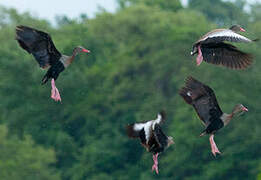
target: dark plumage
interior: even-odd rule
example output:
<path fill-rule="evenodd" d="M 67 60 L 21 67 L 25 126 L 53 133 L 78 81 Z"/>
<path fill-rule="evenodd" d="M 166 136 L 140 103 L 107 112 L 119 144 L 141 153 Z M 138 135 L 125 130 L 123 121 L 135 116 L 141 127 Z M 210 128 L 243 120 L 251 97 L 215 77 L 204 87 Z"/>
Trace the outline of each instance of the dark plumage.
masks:
<path fill-rule="evenodd" d="M 56 48 L 49 34 L 30 27 L 24 26 L 16 26 L 16 39 L 21 47 L 29 53 L 33 55 L 35 59 L 38 63 L 40 67 L 44 69 L 49 68 L 42 80 L 42 84 L 44 84 L 50 79 L 52 79 L 52 98 L 56 100 L 61 100 L 59 92 L 55 85 L 55 81 L 58 77 L 61 72 L 67 67 L 71 64 L 75 57 L 79 52 L 85 52 L 89 53 L 89 50 L 84 49 L 84 48 L 79 46 L 73 49 L 73 56 L 67 56 L 60 53 Z"/>
<path fill-rule="evenodd" d="M 204 44 L 201 45 L 201 49 L 203 58 L 206 62 L 211 63 L 216 65 L 220 65 L 228 67 L 232 69 L 243 69 L 248 67 L 252 62 L 252 58 L 253 58 L 251 54 L 245 53 L 237 49 L 235 46 L 221 42 L 219 43 L 210 43 L 206 45 Z"/>
<path fill-rule="evenodd" d="M 188 104 L 192 105 L 205 126 L 205 128 L 201 134 L 201 136 L 206 134 L 210 134 L 211 135 L 210 139 L 211 143 L 212 151 L 213 154 L 220 153 L 215 144 L 213 139 L 215 132 L 216 132 L 223 127 L 228 124 L 235 114 L 244 111 L 249 111 L 241 104 L 236 105 L 231 114 L 223 113 L 219 106 L 215 95 L 214 92 L 209 86 L 205 85 L 192 77 L 188 77 L 186 80 L 186 86 L 181 89 L 179 93 L 184 99 Z"/>
<path fill-rule="evenodd" d="M 157 118 L 154 120 L 147 121 L 142 123 L 135 123 L 131 124 L 126 127 L 127 135 L 131 138 L 140 138 L 141 142 L 141 144 L 145 147 L 147 151 L 152 153 L 153 155 L 154 164 L 153 166 L 153 170 L 155 169 L 158 174 L 157 162 L 157 158 L 158 154 L 162 152 L 172 144 L 174 143 L 172 137 L 166 136 L 163 132 L 160 125 L 165 119 L 166 115 L 164 111 L 160 111 L 162 112 L 158 113 Z"/>
<path fill-rule="evenodd" d="M 56 63 L 49 68 L 47 72 L 42 79 L 42 83 L 41 83 L 42 85 L 46 83 L 47 83 L 48 80 L 52 78 L 55 80 L 58 78 L 59 74 L 65 70 L 65 67 L 61 61 L 57 61 Z"/>
<path fill-rule="evenodd" d="M 17 26 L 16 29 L 16 39 L 21 47 L 34 56 L 36 61 L 38 62 L 41 68 L 46 68 L 55 64 L 58 62 L 62 55 L 61 54 L 55 47 L 51 38 L 50 35 L 42 31 L 37 30 L 26 26 Z"/>
<path fill-rule="evenodd" d="M 251 65 L 253 57 L 252 55 L 241 51 L 234 46 L 224 42 L 224 41 L 237 42 L 242 42 L 249 43 L 257 40 L 251 40 L 237 33 L 239 31 L 246 31 L 238 25 L 234 25 L 227 29 L 216 29 L 206 34 L 193 44 L 193 49 L 190 55 L 198 54 L 197 59 L 197 65 L 200 65 L 203 60 L 210 63 L 217 65 L 221 65 L 233 69 L 244 69 Z"/>
<path fill-rule="evenodd" d="M 131 124 L 126 127 L 127 133 L 127 135 L 131 138 L 140 138 L 141 142 L 146 149 L 150 152 L 154 153 L 155 154 L 160 152 L 157 152 L 155 147 L 162 147 L 163 149 L 166 147 L 168 139 L 161 129 L 160 124 L 162 124 L 164 122 L 165 118 L 166 115 L 164 111 L 162 111 L 157 115 L 157 119 L 144 122 L 145 123 L 135 123 Z"/>
<path fill-rule="evenodd" d="M 153 134 L 151 138 L 148 143 L 149 148 L 149 152 L 152 152 L 153 154 L 162 153 L 168 146 L 169 141 L 169 137 L 166 136 L 163 132 L 159 124 L 155 124 L 155 126 L 153 132 L 152 130 Z M 172 139 L 171 137 L 170 139 Z"/>

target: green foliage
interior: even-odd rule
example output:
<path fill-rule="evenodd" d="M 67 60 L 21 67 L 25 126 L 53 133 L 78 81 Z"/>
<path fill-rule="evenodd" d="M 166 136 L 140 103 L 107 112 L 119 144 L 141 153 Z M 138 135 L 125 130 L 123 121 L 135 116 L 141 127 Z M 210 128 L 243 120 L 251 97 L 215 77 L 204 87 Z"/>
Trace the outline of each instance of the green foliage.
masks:
<path fill-rule="evenodd" d="M 127 6 L 139 4 L 144 4 L 149 6 L 158 7 L 164 10 L 176 11 L 182 8 L 182 6 L 179 0 L 169 0 L 165 1 L 159 0 L 117 0 L 121 8 L 123 8 Z"/>
<path fill-rule="evenodd" d="M 260 172 L 258 176 L 257 180 L 261 180 L 261 164 L 259 170 Z"/>
<path fill-rule="evenodd" d="M 1 20 L 0 41 L 4 42 L 0 48 L 0 93 L 1 123 L 8 126 L 10 134 L 14 134 L 29 141 L 25 134 L 30 134 L 36 143 L 47 148 L 53 148 L 58 162 L 54 162 L 54 153 L 49 150 L 47 155 L 34 155 L 35 158 L 44 158 L 43 163 L 55 163 L 54 169 L 60 173 L 62 179 L 82 180 L 87 179 L 119 179 L 123 180 L 140 179 L 192 179 L 256 179 L 260 171 L 258 167 L 261 161 L 260 142 L 260 103 L 257 99 L 261 88 L 260 64 L 258 60 L 261 56 L 259 49 L 260 43 L 237 45 L 243 50 L 254 54 L 256 60 L 251 68 L 244 71 L 235 71 L 205 63 L 196 68 L 195 57 L 190 57 L 191 44 L 204 33 L 216 27 L 204 14 L 197 9 L 179 8 L 171 10 L 166 8 L 158 1 L 154 1 L 157 5 L 152 5 L 146 0 L 142 3 L 137 3 L 133 0 L 129 5 L 114 14 L 103 12 L 99 14 L 92 20 L 83 15 L 80 21 L 61 17 L 56 28 L 52 28 L 48 22 L 36 19 L 27 14 L 19 14 L 15 11 L 6 9 L 0 13 L 0 17 L 10 17 L 8 23 Z M 53 102 L 50 98 L 50 85 L 40 86 L 40 80 L 44 74 L 30 55 L 18 47 L 14 39 L 14 27 L 18 24 L 29 25 L 50 32 L 57 48 L 65 54 L 71 55 L 74 46 L 81 45 L 92 51 L 91 55 L 82 54 L 77 57 L 72 66 L 62 73 L 56 83 L 62 95 L 62 104 Z M 250 110 L 247 114 L 236 118 L 226 127 L 219 132 L 215 139 L 223 155 L 216 158 L 212 157 L 207 137 L 198 137 L 203 128 L 194 110 L 184 102 L 178 94 L 178 90 L 184 85 L 184 80 L 187 75 L 191 75 L 210 85 L 215 91 L 221 107 L 225 112 L 229 112 L 235 104 L 242 103 Z M 153 119 L 160 109 L 165 109 L 168 113 L 166 123 L 163 127 L 167 134 L 174 137 L 175 144 L 159 157 L 159 175 L 151 174 L 152 157 L 140 145 L 138 141 L 130 140 L 126 137 L 124 128 L 126 124 L 138 121 Z M 249 36 L 254 38 L 261 37 L 261 24 L 254 17 L 252 21 L 244 21 Z M 52 171 L 42 170 L 47 174 Z M 48 154 L 52 154 L 50 161 Z M 60 176 L 53 174 L 55 178 Z"/>
<path fill-rule="evenodd" d="M 251 14 L 253 15 L 252 19 L 253 17 L 253 20 L 257 22 L 258 21 L 260 21 L 261 17 L 261 4 L 260 3 L 256 3 L 252 5 L 251 6 Z"/>
<path fill-rule="evenodd" d="M 22 141 L 15 137 L 8 137 L 8 132 L 5 126 L 1 125 L 0 128 L 0 170 L 1 168 L 0 175 L 1 179 L 16 180 L 22 179 L 31 180 L 36 180 L 34 179 L 43 180 L 47 179 L 50 180 L 55 180 L 60 179 L 59 175 L 53 166 L 56 161 L 55 156 L 55 152 L 50 149 L 45 149 L 38 145 L 35 145 L 30 136 L 25 136 Z"/>
<path fill-rule="evenodd" d="M 244 10 L 244 8 L 246 4 L 245 0 L 236 0 L 235 3 L 231 2 L 232 1 L 214 0 L 203 1 L 201 0 L 189 0 L 189 8 L 200 11 L 202 13 L 210 20 L 216 22 L 216 23 L 221 25 L 228 24 L 235 24 L 237 23 L 242 25 L 246 25 L 249 16 Z"/>

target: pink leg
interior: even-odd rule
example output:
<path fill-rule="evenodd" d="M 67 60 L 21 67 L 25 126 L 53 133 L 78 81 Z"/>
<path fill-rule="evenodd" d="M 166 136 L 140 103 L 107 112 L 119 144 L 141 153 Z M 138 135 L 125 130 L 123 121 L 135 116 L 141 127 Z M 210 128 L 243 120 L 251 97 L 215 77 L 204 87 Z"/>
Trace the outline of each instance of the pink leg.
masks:
<path fill-rule="evenodd" d="M 200 45 L 196 48 L 198 48 L 198 55 L 196 59 L 197 66 L 199 66 L 203 60 L 203 58 L 201 50 Z"/>
<path fill-rule="evenodd" d="M 212 134 L 209 139 L 210 141 L 212 152 L 215 157 L 217 152 L 218 153 L 220 154 L 221 153 L 218 149 L 214 141 L 214 135 Z"/>
<path fill-rule="evenodd" d="M 60 93 L 59 92 L 55 85 L 55 81 L 53 78 L 51 81 L 52 90 L 51 91 L 51 98 L 55 100 L 56 101 L 61 101 Z"/>
<path fill-rule="evenodd" d="M 157 174 L 159 173 L 158 170 L 158 153 L 154 155 L 153 154 L 153 159 L 154 163 L 152 167 L 152 172 L 155 170 Z"/>

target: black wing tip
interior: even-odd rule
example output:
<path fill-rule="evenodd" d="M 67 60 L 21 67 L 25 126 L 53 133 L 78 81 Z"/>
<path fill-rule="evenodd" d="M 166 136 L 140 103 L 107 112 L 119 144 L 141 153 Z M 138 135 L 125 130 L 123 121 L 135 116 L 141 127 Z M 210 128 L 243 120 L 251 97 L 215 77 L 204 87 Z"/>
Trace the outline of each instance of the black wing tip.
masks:
<path fill-rule="evenodd" d="M 23 31 L 23 27 L 19 25 L 18 27 L 17 25 L 15 29 L 16 35 L 15 39 L 18 40 L 19 38 L 20 33 Z"/>
<path fill-rule="evenodd" d="M 17 25 L 16 28 L 18 30 L 30 29 L 34 29 L 33 28 L 28 26 L 22 25 Z"/>
<path fill-rule="evenodd" d="M 43 85 L 47 83 L 49 79 L 47 75 L 45 75 L 42 80 L 41 83 L 41 85 Z"/>
<path fill-rule="evenodd" d="M 28 31 L 33 31 L 33 29 L 29 27 L 22 25 L 18 25 L 18 27 L 17 25 L 15 29 L 16 35 L 15 39 L 18 40 L 18 39 L 22 39 L 23 35 L 24 32 L 30 30 Z"/>
<path fill-rule="evenodd" d="M 240 62 L 238 63 L 240 64 L 239 68 L 233 68 L 239 70 L 243 70 L 249 67 L 253 62 L 253 58 L 254 58 L 252 54 L 248 53 L 241 52 L 242 54 L 242 55 L 239 59 Z"/>
<path fill-rule="evenodd" d="M 197 81 L 194 77 L 190 76 L 187 76 L 186 80 L 185 78 L 186 85 L 191 84 L 189 83 Z"/>
<path fill-rule="evenodd" d="M 190 104 L 192 103 L 192 99 L 188 94 L 188 93 L 190 89 L 189 87 L 190 87 L 192 83 L 197 82 L 197 80 L 191 76 L 188 76 L 185 80 L 185 87 L 181 88 L 179 91 L 179 95 L 184 99 L 186 103 Z"/>
<path fill-rule="evenodd" d="M 240 50 L 236 47 L 230 44 L 222 42 L 211 46 L 210 47 L 206 47 L 206 50 L 202 49 L 203 55 L 205 51 L 205 56 L 208 56 L 208 58 L 203 59 L 208 63 L 225 67 L 229 69 L 236 70 L 241 70 L 245 69 L 251 65 L 253 61 L 252 62 L 253 57 L 251 54 L 244 52 Z M 212 54 L 212 52 L 215 54 L 220 54 L 220 56 L 216 56 L 216 58 L 214 58 L 214 56 L 208 54 Z M 224 49 L 222 53 L 221 52 L 222 49 Z M 218 50 L 217 47 L 221 49 Z M 210 51 L 211 49 L 212 47 L 212 51 Z"/>
<path fill-rule="evenodd" d="M 127 136 L 130 138 L 136 138 L 137 136 L 135 131 L 134 130 L 134 124 L 130 124 L 125 127 Z"/>
<path fill-rule="evenodd" d="M 241 55 L 240 54 L 240 58 L 237 59 L 235 63 L 235 61 L 232 63 L 224 63 L 220 65 L 222 65 L 230 69 L 237 70 L 244 70 L 248 68 L 253 62 L 253 55 L 248 53 L 243 53 L 245 52 L 240 51 Z"/>
<path fill-rule="evenodd" d="M 16 28 L 16 30 L 22 30 L 24 26 L 22 25 L 17 25 Z"/>
<path fill-rule="evenodd" d="M 184 87 L 180 89 L 179 94 L 181 96 L 182 96 L 186 103 L 191 104 L 193 100 L 193 94 L 188 94 L 191 93 L 196 90 L 196 91 L 201 92 L 204 86 L 205 85 L 201 83 L 201 82 L 197 80 L 193 77 L 192 76 L 188 76 L 185 80 L 185 85 Z M 196 89 L 200 89 L 200 91 L 198 90 Z"/>
<path fill-rule="evenodd" d="M 248 60 L 243 60 L 245 61 L 241 63 L 242 65 L 238 68 L 233 68 L 236 70 L 244 70 L 250 67 L 250 66 L 253 62 L 253 60 L 251 59 L 246 59 Z"/>
<path fill-rule="evenodd" d="M 35 28 L 23 25 L 17 25 L 16 28 L 16 33 L 27 31 L 28 32 L 34 32 L 38 33 L 43 34 L 46 36 L 46 35 L 50 36 L 48 33 L 41 30 L 39 30 Z"/>
<path fill-rule="evenodd" d="M 183 100 L 184 99 L 186 103 L 191 104 L 192 102 L 192 98 L 189 96 L 188 96 L 187 92 L 188 94 L 189 89 L 186 87 L 182 87 L 184 88 L 180 89 L 179 94 L 182 98 L 183 96 Z"/>
<path fill-rule="evenodd" d="M 204 130 L 200 133 L 200 137 L 203 136 L 205 136 L 207 134 L 206 129 Z M 203 120 L 203 122 L 204 122 L 204 121 Z"/>
<path fill-rule="evenodd" d="M 162 120 L 165 120 L 166 118 L 166 112 L 163 108 L 161 111 L 160 110 L 158 114 L 160 114 L 162 118 Z"/>
<path fill-rule="evenodd" d="M 257 38 L 251 41 L 256 42 L 260 40 L 261 39 Z"/>
<path fill-rule="evenodd" d="M 188 76 L 185 80 L 185 87 L 188 88 L 192 87 L 194 83 L 195 84 L 202 86 L 203 84 L 199 81 L 193 77 L 192 76 Z"/>
<path fill-rule="evenodd" d="M 23 31 L 26 29 L 28 29 L 32 30 L 33 29 L 27 26 L 21 25 L 17 25 L 15 29 L 16 31 L 16 33 Z"/>
<path fill-rule="evenodd" d="M 26 27 L 23 25 L 17 25 L 16 28 L 20 29 L 21 28 Z"/>

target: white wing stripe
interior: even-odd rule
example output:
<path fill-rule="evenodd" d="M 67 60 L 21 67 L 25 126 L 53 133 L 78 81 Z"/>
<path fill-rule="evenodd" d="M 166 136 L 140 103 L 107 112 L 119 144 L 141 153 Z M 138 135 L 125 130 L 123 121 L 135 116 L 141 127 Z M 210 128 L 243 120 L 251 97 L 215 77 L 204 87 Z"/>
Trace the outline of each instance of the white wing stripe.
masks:
<path fill-rule="evenodd" d="M 133 128 L 134 128 L 135 131 L 139 131 L 143 129 L 145 125 L 145 122 L 144 124 L 140 123 L 135 123 Z"/>
<path fill-rule="evenodd" d="M 153 121 L 148 121 L 145 125 L 144 129 L 146 138 L 147 143 L 148 142 L 150 137 L 151 126 Z"/>
<path fill-rule="evenodd" d="M 226 31 L 214 32 L 205 37 L 203 40 L 206 40 L 208 38 L 223 37 L 227 37 L 236 38 L 244 41 L 245 42 L 251 42 L 251 40 L 245 37 L 230 30 L 224 30 Z"/>
<path fill-rule="evenodd" d="M 135 131 L 141 131 L 143 128 L 144 130 L 147 143 L 150 137 L 150 134 L 151 126 L 153 122 L 153 120 L 151 121 L 149 121 L 145 123 L 136 123 L 133 128 L 134 128 Z"/>
<path fill-rule="evenodd" d="M 162 116 L 158 114 L 158 115 L 157 119 L 149 121 L 145 123 L 135 123 L 133 128 L 134 128 L 135 131 L 139 131 L 143 129 L 144 129 L 145 133 L 146 140 L 148 143 L 151 133 L 149 132 L 153 129 L 154 131 L 155 125 L 155 124 L 159 124 L 161 122 L 162 118 Z"/>
<path fill-rule="evenodd" d="M 159 113 L 156 120 L 155 119 L 153 123 L 153 127 L 152 127 L 154 131 L 155 128 L 155 124 L 159 124 L 161 122 L 162 118 L 162 117 Z"/>

